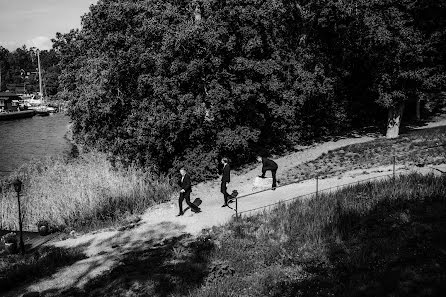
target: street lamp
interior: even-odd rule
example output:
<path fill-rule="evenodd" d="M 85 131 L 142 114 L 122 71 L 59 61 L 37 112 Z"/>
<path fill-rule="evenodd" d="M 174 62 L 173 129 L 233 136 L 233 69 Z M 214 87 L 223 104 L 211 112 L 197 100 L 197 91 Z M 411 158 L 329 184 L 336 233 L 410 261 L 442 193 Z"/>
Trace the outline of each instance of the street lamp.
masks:
<path fill-rule="evenodd" d="M 21 210 L 20 199 L 20 195 L 22 184 L 22 183 L 19 179 L 15 179 L 13 183 L 12 183 L 16 192 L 17 192 L 18 207 L 19 215 L 19 222 L 20 240 L 20 245 L 21 253 L 23 254 L 25 253 L 25 249 L 24 245 L 22 227 L 22 219 Z"/>

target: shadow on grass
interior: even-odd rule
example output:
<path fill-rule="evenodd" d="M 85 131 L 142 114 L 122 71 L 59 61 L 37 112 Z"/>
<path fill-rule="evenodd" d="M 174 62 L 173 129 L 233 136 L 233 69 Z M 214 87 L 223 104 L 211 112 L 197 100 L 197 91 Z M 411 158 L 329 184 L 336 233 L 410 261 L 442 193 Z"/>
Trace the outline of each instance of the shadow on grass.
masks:
<path fill-rule="evenodd" d="M 353 186 L 331 194 L 323 195 L 307 201 L 297 201 L 288 206 L 280 204 L 274 211 L 236 221 L 216 232 L 218 240 L 226 243 L 219 248 L 213 257 L 232 266 L 236 275 L 214 282 L 207 282 L 205 286 L 193 292 L 192 296 L 206 297 L 227 296 L 275 296 L 279 297 L 308 296 L 443 296 L 446 289 L 446 177 L 414 175 L 400 177 L 395 181 L 390 180 Z"/>
<path fill-rule="evenodd" d="M 443 296 L 446 289 L 446 200 L 442 197 L 432 197 L 424 200 L 386 200 L 379 203 L 368 213 L 363 215 L 353 211 L 342 211 L 335 224 L 327 227 L 327 230 L 337 230 L 341 238 L 329 238 L 326 243 L 329 247 L 327 262 L 308 263 L 304 269 L 313 275 L 306 280 L 290 284 L 276 296 Z"/>
<path fill-rule="evenodd" d="M 30 253 L 23 255 L 4 255 L 0 256 L 0 293 L 5 293 L 14 288 L 28 284 L 37 279 L 51 275 L 62 267 L 68 266 L 86 257 L 79 248 L 69 249 L 50 247 L 43 247 Z"/>
<path fill-rule="evenodd" d="M 196 239 L 185 235 L 184 235 L 159 242 L 147 241 L 146 248 L 140 248 L 121 255 L 117 264 L 104 274 L 87 282 L 82 288 L 74 287 L 61 292 L 57 290 L 49 290 L 41 293 L 41 296 L 155 296 L 187 295 L 190 291 L 200 286 L 208 272 L 208 266 L 209 254 L 213 247 L 211 242 L 204 237 Z"/>
<path fill-rule="evenodd" d="M 63 247 L 69 247 L 84 251 L 88 257 L 59 266 L 58 270 L 40 276 L 39 281 L 35 283 L 23 282 L 14 283 L 8 296 L 20 296 L 24 293 L 39 291 L 40 296 L 120 296 L 128 294 L 139 296 L 165 296 L 170 292 L 187 292 L 191 289 L 200 285 L 207 272 L 208 252 L 213 249 L 211 241 L 204 237 L 194 238 L 184 235 L 184 226 L 167 222 L 152 225 L 133 226 L 129 232 L 127 228 L 122 231 L 107 231 L 98 236 L 91 234 L 57 243 L 61 250 L 71 250 Z"/>

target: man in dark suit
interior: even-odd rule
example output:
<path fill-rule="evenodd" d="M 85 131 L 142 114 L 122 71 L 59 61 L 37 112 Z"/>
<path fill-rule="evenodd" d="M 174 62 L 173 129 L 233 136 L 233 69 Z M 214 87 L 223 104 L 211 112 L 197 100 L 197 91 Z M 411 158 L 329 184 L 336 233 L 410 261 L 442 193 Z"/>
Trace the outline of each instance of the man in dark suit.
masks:
<path fill-rule="evenodd" d="M 227 193 L 227 185 L 230 181 L 230 167 L 228 163 L 228 159 L 226 158 L 222 158 L 221 162 L 223 165 L 222 171 L 221 186 L 221 192 L 224 196 L 224 204 L 221 206 L 224 207 L 228 206 L 228 199 L 229 201 L 230 194 Z"/>
<path fill-rule="evenodd" d="M 180 192 L 179 201 L 179 214 L 176 216 L 181 216 L 184 214 L 182 206 L 183 200 L 186 200 L 187 205 L 191 208 L 192 211 L 197 212 L 195 213 L 201 212 L 201 209 L 192 203 L 190 201 L 190 195 L 192 191 L 191 188 L 191 183 L 190 178 L 185 169 L 181 167 L 180 172 L 182 177 L 180 183 L 179 183 L 181 188 Z"/>
<path fill-rule="evenodd" d="M 262 175 L 258 177 L 265 178 L 265 174 L 267 170 L 271 171 L 273 180 L 272 183 L 272 190 L 275 190 L 277 185 L 276 184 L 276 175 L 278 167 L 277 163 L 269 159 L 259 156 L 257 156 L 257 160 L 260 162 L 262 162 Z"/>

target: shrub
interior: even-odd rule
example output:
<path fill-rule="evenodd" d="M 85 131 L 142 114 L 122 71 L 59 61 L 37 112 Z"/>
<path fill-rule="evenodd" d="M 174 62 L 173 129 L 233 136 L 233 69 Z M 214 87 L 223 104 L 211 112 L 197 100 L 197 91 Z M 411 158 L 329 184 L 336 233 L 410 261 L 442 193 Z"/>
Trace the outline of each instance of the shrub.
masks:
<path fill-rule="evenodd" d="M 2 241 L 5 243 L 17 243 L 17 238 L 16 233 L 12 232 L 6 234 L 2 237 Z"/>

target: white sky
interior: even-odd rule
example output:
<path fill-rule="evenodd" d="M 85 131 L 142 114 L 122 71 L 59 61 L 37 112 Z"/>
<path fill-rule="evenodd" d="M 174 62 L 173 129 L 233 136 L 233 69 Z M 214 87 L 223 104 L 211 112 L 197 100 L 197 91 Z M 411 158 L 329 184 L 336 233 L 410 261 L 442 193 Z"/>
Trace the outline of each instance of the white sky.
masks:
<path fill-rule="evenodd" d="M 6 48 L 11 51 L 25 44 L 28 47 L 36 47 L 42 50 L 51 49 L 51 43 L 50 39 L 55 37 L 56 32 L 67 33 L 70 29 L 79 28 L 82 15 L 89 11 L 89 6 L 96 3 L 98 0 L 0 0 L 0 46 Z"/>

